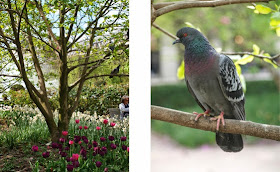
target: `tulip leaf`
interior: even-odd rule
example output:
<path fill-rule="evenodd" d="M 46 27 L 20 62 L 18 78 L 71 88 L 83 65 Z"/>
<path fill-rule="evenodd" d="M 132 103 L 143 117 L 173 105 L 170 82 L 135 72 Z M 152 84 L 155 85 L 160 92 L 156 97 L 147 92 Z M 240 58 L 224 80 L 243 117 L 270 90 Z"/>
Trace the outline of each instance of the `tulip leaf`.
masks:
<path fill-rule="evenodd" d="M 255 7 L 258 12 L 262 14 L 268 14 L 273 11 L 272 10 L 272 9 L 266 6 L 262 5 L 256 5 L 256 7 Z"/>
<path fill-rule="evenodd" d="M 185 64 L 184 66 L 184 61 L 182 61 L 181 64 L 177 70 L 177 78 L 180 80 L 184 79 L 184 68 Z"/>

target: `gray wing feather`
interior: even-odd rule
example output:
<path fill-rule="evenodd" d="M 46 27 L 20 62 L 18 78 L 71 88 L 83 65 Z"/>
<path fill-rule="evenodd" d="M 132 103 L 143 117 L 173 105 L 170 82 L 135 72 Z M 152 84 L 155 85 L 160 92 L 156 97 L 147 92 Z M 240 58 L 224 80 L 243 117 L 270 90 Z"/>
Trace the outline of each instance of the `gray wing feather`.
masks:
<path fill-rule="evenodd" d="M 188 79 L 185 79 L 187 86 L 188 90 L 195 100 L 200 107 L 205 111 L 207 110 L 203 107 L 203 106 L 199 101 L 193 91 L 187 80 Z"/>
<path fill-rule="evenodd" d="M 218 78 L 220 86 L 224 95 L 227 99 L 229 101 L 230 101 L 233 106 L 235 111 L 234 114 L 235 118 L 241 120 L 245 120 L 245 111 L 244 109 L 245 97 L 243 92 L 241 83 L 237 73 L 236 70 L 235 66 L 233 62 L 229 57 L 224 55 L 220 55 L 219 70 L 219 76 Z"/>

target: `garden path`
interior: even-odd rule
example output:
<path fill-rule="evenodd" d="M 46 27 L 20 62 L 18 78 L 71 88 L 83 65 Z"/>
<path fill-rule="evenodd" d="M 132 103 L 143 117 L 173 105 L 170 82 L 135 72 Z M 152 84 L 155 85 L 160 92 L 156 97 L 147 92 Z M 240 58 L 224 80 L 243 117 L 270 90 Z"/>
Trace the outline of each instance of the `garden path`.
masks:
<path fill-rule="evenodd" d="M 280 166 L 280 143 L 275 141 L 266 140 L 262 140 L 256 144 L 252 145 L 245 144 L 244 148 L 241 152 L 237 153 L 226 153 L 221 150 L 218 146 L 214 145 L 209 146 L 205 145 L 198 148 L 193 149 L 182 146 L 177 143 L 171 139 L 167 136 L 160 135 L 156 133 L 152 133 L 151 140 L 152 147 L 151 162 L 151 166 L 152 172 L 213 172 L 244 172 L 242 171 L 251 172 L 279 172 Z"/>

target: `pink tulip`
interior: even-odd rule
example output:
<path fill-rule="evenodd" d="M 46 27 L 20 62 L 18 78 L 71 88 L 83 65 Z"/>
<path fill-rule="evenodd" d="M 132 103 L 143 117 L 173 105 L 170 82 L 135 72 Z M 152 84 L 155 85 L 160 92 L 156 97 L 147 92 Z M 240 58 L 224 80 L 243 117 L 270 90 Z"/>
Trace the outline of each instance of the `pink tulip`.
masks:
<path fill-rule="evenodd" d="M 129 152 L 129 147 L 127 147 L 127 152 Z"/>
<path fill-rule="evenodd" d="M 82 141 L 79 141 L 78 144 L 82 144 Z"/>
<path fill-rule="evenodd" d="M 84 126 L 84 129 L 88 129 L 88 126 Z"/>
<path fill-rule="evenodd" d="M 105 125 L 108 124 L 108 120 L 106 119 L 105 118 L 103 122 Z"/>
<path fill-rule="evenodd" d="M 114 127 L 116 123 L 111 122 L 110 125 L 112 127 Z"/>
<path fill-rule="evenodd" d="M 62 131 L 62 135 L 65 136 L 69 135 L 68 134 L 68 131 Z"/>
<path fill-rule="evenodd" d="M 78 119 L 75 120 L 76 124 L 79 124 L 80 120 Z"/>
<path fill-rule="evenodd" d="M 79 126 L 80 131 L 82 129 L 84 128 L 81 126 Z"/>
<path fill-rule="evenodd" d="M 38 151 L 38 147 L 39 146 L 35 145 L 33 146 L 32 147 L 32 151 L 37 152 Z"/>
<path fill-rule="evenodd" d="M 78 159 L 80 155 L 78 154 L 74 154 L 73 153 L 72 158 L 74 161 L 78 161 Z"/>
<path fill-rule="evenodd" d="M 69 139 L 69 143 L 70 145 L 74 144 L 74 141 L 70 140 Z"/>
<path fill-rule="evenodd" d="M 97 126 L 96 129 L 97 130 L 101 130 L 101 127 Z"/>

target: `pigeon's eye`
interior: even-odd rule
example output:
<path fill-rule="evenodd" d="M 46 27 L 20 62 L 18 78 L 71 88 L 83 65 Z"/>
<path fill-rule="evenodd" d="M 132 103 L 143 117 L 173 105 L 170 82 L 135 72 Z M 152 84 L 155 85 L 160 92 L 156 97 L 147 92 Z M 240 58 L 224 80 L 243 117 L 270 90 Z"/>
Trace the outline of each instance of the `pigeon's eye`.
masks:
<path fill-rule="evenodd" d="M 187 35 L 187 33 L 184 33 L 183 36 L 186 37 Z"/>

